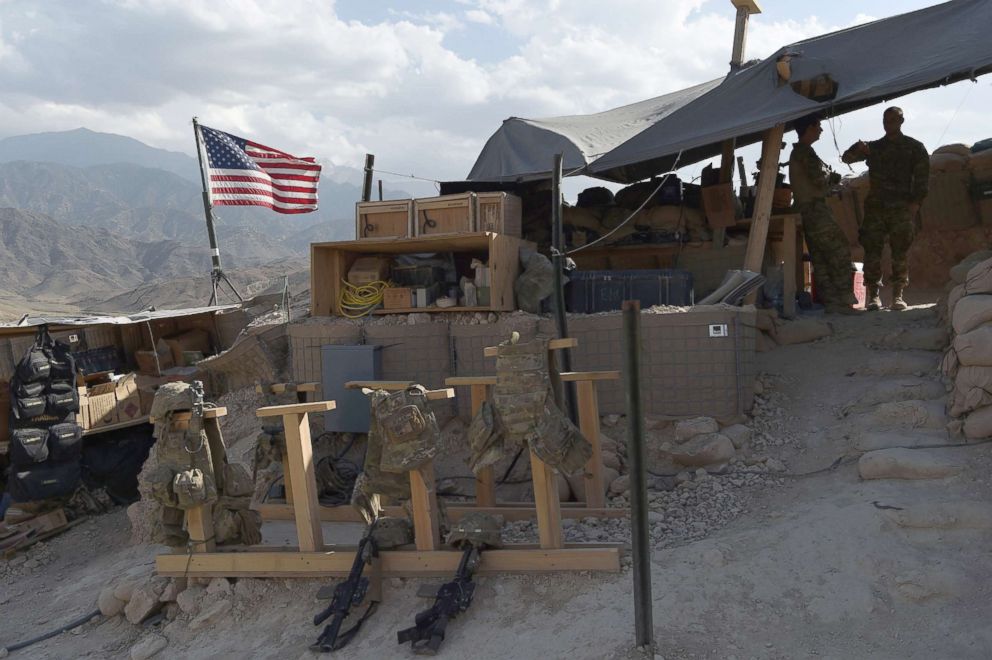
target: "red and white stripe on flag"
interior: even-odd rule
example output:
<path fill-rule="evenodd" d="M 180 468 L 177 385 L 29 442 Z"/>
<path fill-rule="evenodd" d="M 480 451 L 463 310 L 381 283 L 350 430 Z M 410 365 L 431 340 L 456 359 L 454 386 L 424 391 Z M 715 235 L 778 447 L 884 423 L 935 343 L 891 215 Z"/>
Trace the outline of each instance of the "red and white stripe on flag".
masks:
<path fill-rule="evenodd" d="M 286 214 L 313 212 L 318 208 L 318 185 L 321 166 L 311 157 L 297 157 L 282 151 L 208 127 L 201 126 L 203 145 L 208 162 L 209 196 L 212 205 L 261 206 Z"/>

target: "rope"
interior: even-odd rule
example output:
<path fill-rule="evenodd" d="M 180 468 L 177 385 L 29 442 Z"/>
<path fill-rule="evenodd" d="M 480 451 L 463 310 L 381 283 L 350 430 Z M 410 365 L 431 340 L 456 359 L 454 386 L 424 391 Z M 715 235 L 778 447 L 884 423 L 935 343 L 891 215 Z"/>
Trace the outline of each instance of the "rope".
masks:
<path fill-rule="evenodd" d="M 343 316 L 352 319 L 361 318 L 371 313 L 383 301 L 385 290 L 390 287 L 389 283 L 381 280 L 362 285 L 354 285 L 342 279 L 342 287 L 339 299 L 339 305 Z"/>

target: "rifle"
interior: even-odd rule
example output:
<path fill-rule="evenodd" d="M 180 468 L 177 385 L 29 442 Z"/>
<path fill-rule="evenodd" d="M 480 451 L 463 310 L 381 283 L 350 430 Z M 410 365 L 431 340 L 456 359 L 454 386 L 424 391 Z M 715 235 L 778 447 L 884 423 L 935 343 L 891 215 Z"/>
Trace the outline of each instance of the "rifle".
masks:
<path fill-rule="evenodd" d="M 472 601 L 475 585 L 472 580 L 472 575 L 479 562 L 480 550 L 475 544 L 468 544 L 465 548 L 454 580 L 444 584 L 439 588 L 435 596 L 435 601 L 432 607 L 417 614 L 415 618 L 415 626 L 397 632 L 398 643 L 402 644 L 409 641 L 414 652 L 419 655 L 435 655 L 444 639 L 447 625 L 450 619 L 467 610 Z"/>
<path fill-rule="evenodd" d="M 375 540 L 371 536 L 372 529 L 364 536 L 359 543 L 348 578 L 336 586 L 330 605 L 314 616 L 314 626 L 319 625 L 329 618 L 333 617 L 310 649 L 317 652 L 330 652 L 339 650 L 348 644 L 358 632 L 362 624 L 374 611 L 377 605 L 377 601 L 372 601 L 356 624 L 342 633 L 340 628 L 353 606 L 357 606 L 364 600 L 369 587 L 369 578 L 361 576 L 365 565 L 379 555 Z"/>

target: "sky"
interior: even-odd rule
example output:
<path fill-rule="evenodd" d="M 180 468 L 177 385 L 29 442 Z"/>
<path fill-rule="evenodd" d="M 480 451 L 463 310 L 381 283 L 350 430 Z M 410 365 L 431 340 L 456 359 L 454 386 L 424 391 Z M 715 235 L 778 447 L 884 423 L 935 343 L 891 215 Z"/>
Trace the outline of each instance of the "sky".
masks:
<path fill-rule="evenodd" d="M 189 121 L 196 114 L 202 123 L 300 155 L 317 156 L 333 178 L 336 167 L 362 168 L 365 153 L 374 153 L 380 170 L 438 180 L 464 179 L 486 140 L 507 116 L 542 117 L 595 112 L 670 92 L 726 74 L 736 18 L 730 0 L 317 0 L 0 0 L 0 137 L 83 127 L 131 136 L 150 145 L 194 155 Z M 758 0 L 764 12 L 751 18 L 746 58 L 765 57 L 782 46 L 807 37 L 934 4 L 934 0 Z M 900 99 L 907 118 L 904 130 L 931 148 L 953 142 L 970 143 L 992 135 L 986 112 L 992 105 L 992 75 Z M 844 115 L 817 145 L 822 158 L 842 171 L 833 137 L 843 149 L 857 139 L 881 136 L 881 107 Z M 682 178 L 691 179 L 702 165 L 687 167 Z M 744 156 L 757 160 L 754 146 Z"/>

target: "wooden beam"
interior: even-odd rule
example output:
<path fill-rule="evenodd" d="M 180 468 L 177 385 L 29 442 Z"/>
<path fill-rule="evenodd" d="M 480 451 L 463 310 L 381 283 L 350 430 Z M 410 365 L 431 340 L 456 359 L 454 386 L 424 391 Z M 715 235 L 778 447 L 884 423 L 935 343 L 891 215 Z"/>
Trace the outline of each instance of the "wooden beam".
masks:
<path fill-rule="evenodd" d="M 494 470 L 492 466 L 482 467 L 476 474 L 475 485 L 476 507 L 491 507 L 496 504 L 495 491 L 495 481 Z M 470 388 L 471 396 L 471 414 L 473 419 L 487 397 L 487 384 L 472 384 Z M 492 383 L 495 384 L 495 376 Z"/>
<path fill-rule="evenodd" d="M 559 374 L 562 381 L 567 382 L 592 381 L 606 381 L 619 380 L 621 377 L 621 371 L 585 371 L 581 372 L 563 372 Z"/>
<path fill-rule="evenodd" d="M 548 342 L 548 350 L 557 350 L 575 348 L 578 346 L 578 340 L 575 338 L 564 338 L 562 339 L 553 339 Z M 498 347 L 486 347 L 484 350 L 485 357 L 494 357 L 498 355 Z"/>
<path fill-rule="evenodd" d="M 217 407 L 215 408 L 205 408 L 203 412 L 203 419 L 211 419 L 226 416 L 228 411 L 226 407 Z M 172 413 L 172 421 L 188 421 L 192 419 L 192 412 L 184 411 Z M 154 424 L 158 420 L 149 416 L 148 421 Z"/>
<path fill-rule="evenodd" d="M 320 388 L 320 384 L 315 382 L 309 382 L 307 383 L 279 383 L 271 384 L 268 388 L 268 392 L 264 392 L 262 384 L 257 384 L 255 388 L 256 392 L 260 394 L 268 393 L 277 394 L 281 394 L 285 392 L 317 392 Z"/>
<path fill-rule="evenodd" d="M 594 381 L 584 380 L 577 384 L 577 397 L 580 432 L 592 447 L 592 453 L 586 464 L 584 476 L 585 502 L 588 507 L 601 508 L 605 506 L 605 490 L 602 455 L 600 440 L 600 424 L 598 410 L 597 394 Z"/>
<path fill-rule="evenodd" d="M 438 550 L 441 546 L 439 516 L 435 487 L 435 477 L 433 463 L 429 461 L 417 469 L 410 471 L 411 503 L 416 548 L 421 551 Z"/>
<path fill-rule="evenodd" d="M 560 503 L 558 493 L 556 473 L 530 450 L 530 457 L 538 528 L 541 548 L 546 549 L 562 548 L 563 544 Z"/>
<path fill-rule="evenodd" d="M 287 505 L 289 515 L 285 519 L 290 520 L 294 519 L 294 516 L 292 506 L 294 503 L 294 496 L 292 486 L 292 481 L 289 477 L 288 469 L 289 461 L 288 453 L 283 452 L 282 456 L 283 476 L 283 480 L 285 497 L 285 501 Z"/>
<path fill-rule="evenodd" d="M 321 401 L 319 402 L 302 403 L 262 407 L 256 410 L 256 416 L 260 418 L 271 417 L 284 417 L 311 413 L 331 411 L 337 407 L 335 401 Z"/>
<path fill-rule="evenodd" d="M 214 528 L 211 510 L 209 506 L 201 505 L 186 511 L 186 526 L 190 539 L 192 552 L 197 553 L 213 552 L 216 547 L 214 539 Z"/>
<path fill-rule="evenodd" d="M 763 140 L 760 173 L 752 223 L 750 229 L 746 251 L 744 268 L 757 273 L 761 273 L 771 213 L 775 184 L 778 172 L 778 163 L 784 131 L 784 124 L 780 124 L 765 132 Z M 746 301 L 753 304 L 757 293 L 751 293 Z"/>
<path fill-rule="evenodd" d="M 288 475 L 284 464 L 284 477 L 290 480 L 294 500 L 293 507 L 299 545 L 300 549 L 305 552 L 320 550 L 323 546 L 313 455 L 308 416 L 304 413 L 283 415 L 288 459 Z M 277 408 L 288 408 L 301 407 L 297 406 L 277 406 Z M 321 402 L 331 404 L 334 402 Z"/>
<path fill-rule="evenodd" d="M 156 557 L 156 570 L 161 577 L 267 577 L 284 578 L 343 577 L 348 574 L 354 559 L 354 548 L 319 552 L 263 551 L 161 554 Z M 594 547 L 578 545 L 557 549 L 511 548 L 483 551 L 477 572 L 484 575 L 504 573 L 535 573 L 567 571 L 619 572 L 621 549 L 616 547 Z M 457 551 L 415 551 L 394 550 L 380 552 L 382 577 L 447 577 L 456 572 L 462 553 Z"/>
<path fill-rule="evenodd" d="M 500 516 L 509 522 L 515 521 L 532 520 L 536 518 L 536 510 L 533 503 L 517 502 L 501 502 L 491 506 L 446 506 L 445 510 L 448 521 L 456 521 L 468 513 L 481 512 Z M 560 513 L 562 518 L 579 519 L 590 517 L 611 519 L 629 517 L 629 508 L 590 508 L 579 502 L 561 503 Z M 351 506 L 344 505 L 335 507 L 319 506 L 319 517 L 322 522 L 365 522 L 364 518 Z M 291 505 L 280 503 L 259 503 L 251 507 L 260 513 L 265 521 L 283 520 L 290 521 L 295 520 L 294 510 Z M 384 516 L 404 517 L 409 514 L 401 507 L 385 507 Z"/>

